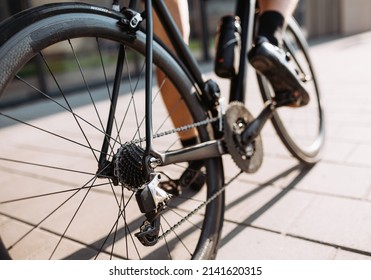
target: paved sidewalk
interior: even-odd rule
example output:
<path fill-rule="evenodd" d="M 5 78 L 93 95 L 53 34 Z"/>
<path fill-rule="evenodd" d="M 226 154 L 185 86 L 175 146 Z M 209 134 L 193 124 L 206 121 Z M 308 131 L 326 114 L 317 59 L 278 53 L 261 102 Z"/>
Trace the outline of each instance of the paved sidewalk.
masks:
<path fill-rule="evenodd" d="M 266 152 L 262 169 L 255 175 L 244 175 L 239 178 L 240 183 L 227 191 L 226 219 L 221 247 L 217 259 L 371 259 L 371 96 L 371 78 L 369 68 L 371 61 L 371 32 L 314 45 L 311 49 L 312 57 L 320 80 L 326 116 L 327 144 L 322 161 L 309 170 L 302 170 L 296 160 L 292 159 L 270 130 L 263 131 L 264 148 Z"/>
<path fill-rule="evenodd" d="M 320 82 L 326 114 L 327 143 L 322 161 L 310 169 L 303 169 L 284 147 L 270 125 L 262 132 L 265 154 L 262 168 L 255 174 L 242 174 L 226 191 L 226 207 L 224 229 L 217 259 L 371 259 L 371 96 L 371 79 L 369 67 L 371 63 L 371 32 L 315 44 L 311 49 L 312 57 Z M 262 103 L 254 78 L 248 85 L 248 91 L 254 101 Z M 225 165 L 228 172 L 237 168 L 226 156 Z M 49 120 L 63 125 L 63 116 L 56 114 Z M 104 212 L 98 212 L 87 216 L 100 219 Z M 218 79 L 222 88 L 228 89 L 227 81 Z M 255 108 L 249 108 L 255 116 L 262 106 Z M 104 201 L 100 204 L 108 208 L 112 203 Z M 0 225 L 5 224 L 5 218 L 0 217 Z M 54 223 L 59 226 L 58 218 Z M 0 182 L 7 179 L 0 177 Z"/>

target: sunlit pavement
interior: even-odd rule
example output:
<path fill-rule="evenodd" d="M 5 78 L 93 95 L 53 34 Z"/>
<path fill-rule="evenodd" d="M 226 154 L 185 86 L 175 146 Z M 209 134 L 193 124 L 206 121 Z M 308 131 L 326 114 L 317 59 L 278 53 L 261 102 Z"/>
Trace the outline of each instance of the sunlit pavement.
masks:
<path fill-rule="evenodd" d="M 371 255 L 371 107 L 371 79 L 369 67 L 371 60 L 371 32 L 311 45 L 312 58 L 319 79 L 326 115 L 326 144 L 322 160 L 310 169 L 304 169 L 299 166 L 297 161 L 290 156 L 273 132 L 268 128 L 262 132 L 265 154 L 262 168 L 254 175 L 245 174 L 239 178 L 239 184 L 234 184 L 232 188 L 227 190 L 227 202 L 223 235 L 217 259 L 369 259 Z"/>
<path fill-rule="evenodd" d="M 345 38 L 328 40 L 312 44 L 311 51 L 313 61 L 320 84 L 326 116 L 326 144 L 321 161 L 310 168 L 301 166 L 298 161 L 292 157 L 282 144 L 270 124 L 262 132 L 264 151 L 264 160 L 261 168 L 256 174 L 243 174 L 226 188 L 226 207 L 223 233 L 217 258 L 224 259 L 369 259 L 371 255 L 371 86 L 370 66 L 371 62 L 371 32 Z M 249 101 L 247 107 L 255 115 L 261 110 L 262 105 L 254 75 L 250 75 L 247 89 Z M 226 181 L 240 171 L 229 157 L 224 156 Z M 207 75 L 219 81 L 223 93 L 228 92 L 228 82 L 215 77 L 210 71 Z M 67 244 L 65 251 L 88 253 L 74 244 Z M 0 217 L 1 232 L 11 236 L 14 234 L 7 232 L 5 218 Z M 52 116 L 50 120 L 60 121 L 57 116 Z M 5 182 L 7 178 L 0 178 L 0 182 Z M 33 244 L 36 248 L 40 244 Z"/>

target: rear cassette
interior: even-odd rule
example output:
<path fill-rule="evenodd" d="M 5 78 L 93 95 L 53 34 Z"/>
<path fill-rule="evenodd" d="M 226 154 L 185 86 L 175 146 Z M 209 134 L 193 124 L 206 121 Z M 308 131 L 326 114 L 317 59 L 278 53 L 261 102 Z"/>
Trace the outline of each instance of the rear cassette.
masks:
<path fill-rule="evenodd" d="M 114 164 L 115 176 L 119 179 L 117 181 L 127 188 L 134 191 L 138 190 L 146 181 L 143 163 L 144 153 L 144 149 L 132 143 L 124 143 L 119 149 L 115 157 Z"/>

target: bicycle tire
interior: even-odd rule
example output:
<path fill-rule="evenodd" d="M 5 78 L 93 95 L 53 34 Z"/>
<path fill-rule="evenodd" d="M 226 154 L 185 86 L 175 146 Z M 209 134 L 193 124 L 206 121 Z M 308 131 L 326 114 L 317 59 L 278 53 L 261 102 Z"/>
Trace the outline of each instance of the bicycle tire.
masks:
<path fill-rule="evenodd" d="M 317 162 L 321 159 L 321 153 L 324 143 L 325 134 L 323 106 L 321 100 L 320 90 L 310 56 L 307 43 L 303 34 L 299 26 L 292 17 L 288 22 L 287 28 L 283 37 L 285 51 L 290 54 L 290 60 L 299 75 L 308 79 L 303 84 L 310 96 L 310 103 L 300 108 L 281 107 L 276 110 L 271 119 L 273 125 L 279 137 L 291 154 L 304 164 L 313 164 Z M 264 101 L 271 100 L 274 95 L 274 92 L 267 79 L 257 74 L 259 87 Z"/>
<path fill-rule="evenodd" d="M 122 106 L 116 109 L 108 156 L 111 160 L 122 144 L 129 142 L 144 146 L 144 94 L 142 88 L 144 72 L 145 34 L 138 30 L 134 36 L 123 31 L 118 24 L 122 14 L 106 9 L 79 3 L 58 3 L 35 8 L 17 15 L 0 26 L 3 35 L 0 40 L 0 72 L 4 73 L 0 79 L 0 96 L 5 104 L 16 92 L 31 91 L 33 95 L 41 95 L 35 102 L 14 107 L 0 107 L 0 140 L 3 148 L 0 157 L 0 177 L 5 178 L 0 189 L 0 228 L 1 236 L 0 257 L 9 254 L 12 258 L 63 259 L 100 259 L 104 258 L 127 259 L 213 259 L 216 255 L 223 221 L 224 195 L 219 196 L 193 215 L 186 216 L 222 188 L 224 182 L 221 158 L 206 160 L 204 175 L 208 186 L 196 193 L 191 190 L 183 190 L 183 194 L 173 198 L 167 210 L 162 214 L 161 233 L 171 232 L 152 247 L 143 247 L 134 236 L 143 221 L 143 217 L 133 196 L 135 191 L 131 191 L 123 186 L 115 186 L 111 179 L 97 178 L 97 160 L 105 134 L 105 125 L 111 102 L 112 86 L 107 74 L 114 65 L 118 56 L 112 52 L 125 45 L 125 74 L 122 78 L 121 88 L 125 87 L 130 91 L 126 95 L 123 88 L 118 101 Z M 171 81 L 176 87 L 195 122 L 203 121 L 209 117 L 195 92 L 195 88 L 189 77 L 175 59 L 154 41 L 153 63 L 166 74 L 166 79 L 158 84 L 157 92 L 153 98 L 154 113 L 153 124 L 155 135 L 162 135 L 161 131 L 174 131 L 169 117 L 158 94 L 161 84 Z M 44 68 L 44 77 L 52 82 L 48 91 L 38 88 L 34 78 L 32 64 L 36 57 L 41 60 Z M 176 132 L 162 137 L 154 138 L 154 145 L 164 151 L 181 147 Z M 166 178 L 177 178 L 187 165 L 177 164 L 159 168 Z M 211 125 L 197 127 L 200 142 L 212 139 Z M 74 95 L 66 94 L 68 86 L 62 82 L 78 79 L 77 86 L 82 85 L 82 90 Z M 88 66 L 93 57 L 101 67 L 98 74 Z M 138 64 L 140 72 L 135 76 L 129 73 L 129 68 Z M 101 87 L 90 87 L 98 77 L 102 77 L 103 83 Z M 66 63 L 67 71 L 56 70 L 61 62 Z M 83 56 L 89 51 L 97 51 L 96 56 Z M 132 57 L 139 59 L 139 64 Z"/>

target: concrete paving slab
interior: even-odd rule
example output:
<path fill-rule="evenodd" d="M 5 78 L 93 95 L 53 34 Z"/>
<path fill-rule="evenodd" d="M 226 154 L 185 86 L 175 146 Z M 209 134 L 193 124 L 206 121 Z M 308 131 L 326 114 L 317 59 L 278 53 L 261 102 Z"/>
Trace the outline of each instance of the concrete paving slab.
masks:
<path fill-rule="evenodd" d="M 336 260 L 371 260 L 371 257 L 366 255 L 359 254 L 347 251 L 339 249 L 336 254 L 335 259 Z"/>
<path fill-rule="evenodd" d="M 327 144 L 322 161 L 310 169 L 303 169 L 284 147 L 270 124 L 262 132 L 265 152 L 262 168 L 255 174 L 243 174 L 227 188 L 225 222 L 218 259 L 371 259 L 371 176 L 369 170 L 371 166 L 369 159 L 371 155 L 371 97 L 370 93 L 371 85 L 368 68 L 361 67 L 360 62 L 367 67 L 371 62 L 371 32 L 313 46 L 311 51 L 321 86 L 327 121 Z M 100 192 L 92 192 L 91 200 L 86 201 L 87 206 L 98 205 L 93 212 L 86 212 L 83 207 L 76 218 L 79 222 L 76 228 L 71 227 L 69 234 L 79 242 L 66 240 L 55 257 L 79 258 L 94 255 L 89 246 L 98 241 L 91 236 L 93 227 L 102 232 L 114 223 L 114 217 L 117 213 L 116 202 L 108 199 L 111 189 Z M 0 137 L 5 140 L 10 134 L 20 139 L 24 137 L 45 143 L 43 150 L 44 154 L 58 153 L 70 167 L 83 166 L 88 170 L 95 170 L 95 166 L 88 166 L 86 160 L 93 155 L 74 153 L 75 149 L 69 145 L 56 147 L 48 144 L 48 137 L 30 133 L 18 133 L 16 126 L 4 128 L 7 124 L 1 124 Z M 0 170 L 1 197 L 9 197 L 18 193 L 4 187 L 10 179 L 22 188 L 32 186 L 42 189 L 57 189 L 78 177 L 77 173 L 66 177 L 61 181 L 49 181 L 43 185 L 41 179 L 53 177 L 53 173 L 46 172 L 42 178 L 30 178 L 26 172 L 5 173 L 13 165 L 1 163 Z M 46 226 L 49 231 L 37 230 L 37 242 L 16 253 L 22 258 L 46 258 L 44 249 L 58 240 L 54 233 L 61 233 L 66 217 L 73 215 L 74 209 L 67 207 L 49 221 Z M 31 119 L 33 124 L 41 126 L 59 124 L 55 131 L 68 131 L 71 138 L 81 141 L 81 136 L 76 135 L 71 127 L 64 124 L 65 115 L 60 113 L 37 120 L 35 111 L 40 109 L 42 104 L 30 110 L 18 110 L 21 115 Z M 0 214 L 0 229 L 2 238 L 13 239 L 27 229 L 27 225 Z M 248 84 L 249 98 L 249 108 L 255 116 L 261 108 L 262 104 L 255 81 Z M 240 171 L 227 155 L 224 159 L 227 182 Z M 36 221 L 40 214 L 52 204 L 51 200 L 40 203 L 40 213 L 33 214 L 25 213 L 18 217 L 28 221 Z M 76 112 L 82 116 L 91 114 L 92 108 L 75 96 Z M 22 156 L 24 160 L 35 160 L 35 147 L 30 146 L 24 147 Z M 80 239 L 76 239 L 75 232 L 84 228 L 82 221 L 89 221 L 92 226 Z M 2 214 L 21 215 L 16 209 L 1 205 Z M 11 142 L 6 148 L 2 147 L 2 154 L 11 153 L 17 142 Z M 189 205 L 182 205 L 182 209 L 193 209 L 201 191 Z M 230 88 L 227 82 L 218 78 L 224 93 Z M 101 145 L 101 139 L 95 139 L 92 145 Z M 10 225 L 15 225 L 15 232 L 9 230 Z M 215 79 L 214 73 L 210 72 L 206 75 Z M 98 106 L 99 110 L 106 102 L 102 101 Z M 85 131 L 92 132 L 91 127 L 87 126 Z M 97 226 L 96 220 L 105 221 Z M 82 181 L 87 182 L 87 178 L 80 176 Z M 159 140 L 160 146 L 167 141 Z M 120 246 L 126 240 L 120 239 Z M 181 235 L 187 236 L 186 229 Z M 57 166 L 53 159 L 50 163 Z M 199 222 L 198 216 L 195 223 Z"/>
<path fill-rule="evenodd" d="M 309 190 L 313 192 L 361 199 L 366 198 L 371 184 L 371 174 L 369 169 L 355 166 L 341 165 L 334 163 L 328 163 L 324 161 L 319 163 L 298 183 L 297 187 L 298 189 Z"/>
<path fill-rule="evenodd" d="M 351 252 L 339 249 L 336 254 L 335 259 L 336 260 L 371 260 L 371 256 L 367 255 L 364 255 Z"/>
<path fill-rule="evenodd" d="M 229 187 L 226 192 L 226 204 L 225 219 L 237 223 L 241 223 L 248 224 L 252 222 L 256 214 L 261 211 L 261 207 L 277 196 L 280 191 L 280 189 L 276 187 L 268 186 L 253 185 L 248 183 L 244 183 L 240 179 L 237 183 L 233 184 Z"/>
<path fill-rule="evenodd" d="M 330 145 L 326 145 L 325 150 L 324 148 L 323 156 L 326 160 L 326 162 L 329 162 L 341 164 L 345 163 L 350 156 L 357 148 L 357 144 L 339 140 L 333 140 Z"/>
<path fill-rule="evenodd" d="M 291 157 L 292 158 L 276 157 L 264 157 L 262 165 L 260 169 L 256 173 L 250 174 L 244 174 L 243 177 L 250 182 L 262 185 L 262 186 L 266 185 L 285 186 L 294 178 L 301 172 L 301 168 L 297 161 Z M 226 164 L 228 166 L 236 165 L 232 161 Z M 231 172 L 229 168 L 226 172 L 228 175 L 229 173 L 236 174 Z"/>
<path fill-rule="evenodd" d="M 262 260 L 269 259 L 292 260 L 311 260 L 332 259 L 336 253 L 336 248 L 294 238 L 280 234 L 263 230 L 234 224 L 226 223 L 224 233 L 224 237 L 218 254 L 217 259 L 222 260 L 232 259 L 233 260 Z"/>
<path fill-rule="evenodd" d="M 348 156 L 345 162 L 348 164 L 356 166 L 361 165 L 359 166 L 364 166 L 370 168 L 371 166 L 371 142 L 367 144 L 360 144 L 356 146 L 353 150 Z"/>
<path fill-rule="evenodd" d="M 59 245 L 60 238 L 57 236 L 43 230 L 39 229 L 34 230 L 31 235 L 24 239 L 20 239 L 31 227 L 13 220 L 8 220 L 8 224 L 2 225 L 2 240 L 8 244 L 14 244 L 14 247 L 9 251 L 13 258 L 18 259 L 34 259 L 39 260 L 50 259 L 86 259 L 96 255 L 96 251 L 76 242 L 66 239 L 61 240 Z M 109 255 L 103 252 L 97 259 L 109 259 Z M 54 253 L 52 252 L 58 244 L 58 246 Z M 33 240 L 30 242 L 26 239 Z M 27 246 L 23 246 L 26 242 Z M 17 241 L 20 243 L 15 243 Z"/>
<path fill-rule="evenodd" d="M 352 248 L 364 252 L 371 252 L 371 221 L 370 217 L 371 209 L 371 203 L 367 201 L 357 200 L 346 198 L 323 196 L 319 196 L 313 201 L 290 227 L 287 231 L 291 234 L 312 240 L 316 240 L 337 246 L 342 246 L 348 248 Z"/>
<path fill-rule="evenodd" d="M 298 219 L 300 219 L 302 214 L 305 210 L 312 203 L 316 196 L 310 193 L 305 193 L 298 191 L 292 190 L 296 185 L 292 185 L 282 190 L 274 197 L 264 205 L 256 212 L 254 216 L 247 218 L 252 221 L 252 225 L 258 227 L 282 233 L 287 233 L 293 223 Z"/>

